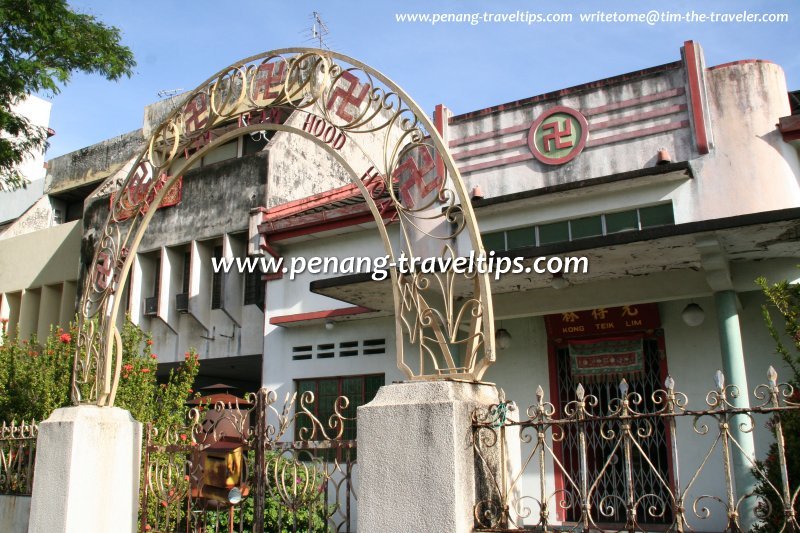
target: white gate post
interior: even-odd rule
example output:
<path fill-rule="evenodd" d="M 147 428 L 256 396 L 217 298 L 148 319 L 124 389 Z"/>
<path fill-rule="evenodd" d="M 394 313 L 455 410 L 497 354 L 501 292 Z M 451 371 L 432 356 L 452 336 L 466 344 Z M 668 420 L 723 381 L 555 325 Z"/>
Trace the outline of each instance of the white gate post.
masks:
<path fill-rule="evenodd" d="M 87 533 L 134 532 L 137 524 L 142 425 L 133 419 L 129 412 L 124 409 L 83 405 L 57 409 L 39 427 L 29 529 L 29 533 Z"/>
<path fill-rule="evenodd" d="M 358 408 L 358 532 L 363 533 L 384 533 L 433 532 L 468 533 L 474 529 L 473 507 L 476 501 L 475 456 L 471 440 L 471 418 L 475 408 L 498 403 L 497 389 L 492 385 L 449 381 L 422 381 L 388 385 L 381 388 L 372 402 Z"/>

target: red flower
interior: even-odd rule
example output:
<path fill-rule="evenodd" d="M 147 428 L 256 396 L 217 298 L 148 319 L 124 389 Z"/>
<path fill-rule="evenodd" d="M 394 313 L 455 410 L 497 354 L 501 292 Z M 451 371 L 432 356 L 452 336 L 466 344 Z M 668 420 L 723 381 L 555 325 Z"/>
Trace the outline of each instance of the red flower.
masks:
<path fill-rule="evenodd" d="M 157 354 L 151 354 L 151 358 L 154 359 L 158 359 L 158 358 Z"/>
<path fill-rule="evenodd" d="M 186 441 L 187 439 L 187 435 L 185 434 L 180 434 L 180 438 L 182 441 Z"/>
<path fill-rule="evenodd" d="M 123 364 L 123 369 L 127 371 L 131 371 L 133 369 L 133 365 L 131 364 L 125 364 L 124 366 Z"/>
<path fill-rule="evenodd" d="M 60 337 L 60 341 L 65 344 L 66 344 L 70 343 L 72 339 L 70 334 L 68 333 L 62 333 Z"/>
<path fill-rule="evenodd" d="M 150 371 L 150 369 L 148 368 L 142 368 L 141 371 L 141 373 L 149 373 Z"/>
<path fill-rule="evenodd" d="M 189 352 L 185 352 L 185 359 L 188 360 L 191 358 L 191 354 Z"/>
<path fill-rule="evenodd" d="M 146 342 L 146 343 L 148 346 L 152 346 L 153 345 L 153 341 L 150 339 L 149 338 Z"/>

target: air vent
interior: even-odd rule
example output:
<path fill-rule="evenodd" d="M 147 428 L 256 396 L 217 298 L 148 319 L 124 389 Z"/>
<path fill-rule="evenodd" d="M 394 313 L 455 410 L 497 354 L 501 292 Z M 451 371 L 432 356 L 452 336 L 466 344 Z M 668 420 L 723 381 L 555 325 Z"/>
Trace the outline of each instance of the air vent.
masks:
<path fill-rule="evenodd" d="M 354 340 L 348 341 L 342 341 L 338 343 L 338 348 L 336 343 L 329 343 L 319 344 L 315 346 L 311 345 L 295 346 L 292 350 L 292 360 L 309 360 L 313 358 L 322 359 L 328 359 L 337 357 L 353 357 L 361 355 L 378 355 L 386 353 L 386 339 L 368 339 L 361 341 Z"/>
<path fill-rule="evenodd" d="M 154 297 L 145 298 L 144 303 L 144 315 L 149 317 L 157 315 L 158 305 L 158 298 L 154 296 Z"/>
<path fill-rule="evenodd" d="M 386 343 L 385 339 L 371 339 L 363 341 L 363 355 L 369 355 L 386 354 Z"/>
<path fill-rule="evenodd" d="M 344 357 L 359 356 L 359 345 L 358 341 L 347 341 L 345 342 L 339 342 L 339 356 Z"/>
<path fill-rule="evenodd" d="M 180 294 L 176 294 L 176 310 L 183 313 L 188 312 L 189 297 L 188 293 L 182 293 Z"/>
<path fill-rule="evenodd" d="M 329 344 L 321 344 L 317 346 L 317 352 L 316 357 L 321 359 L 332 358 L 335 356 L 335 344 L 331 343 Z"/>
<path fill-rule="evenodd" d="M 292 357 L 293 360 L 307 360 L 312 359 L 313 353 L 313 345 L 306 345 L 304 346 L 297 346 L 293 347 L 292 352 L 293 352 Z"/>

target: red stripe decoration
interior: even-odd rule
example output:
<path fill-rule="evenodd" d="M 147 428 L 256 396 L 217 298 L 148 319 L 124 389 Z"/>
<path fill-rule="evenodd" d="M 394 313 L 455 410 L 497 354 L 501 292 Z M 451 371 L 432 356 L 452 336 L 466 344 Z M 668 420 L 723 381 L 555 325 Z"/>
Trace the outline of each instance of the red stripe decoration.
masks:
<path fill-rule="evenodd" d="M 683 118 L 689 109 L 685 99 L 685 87 L 677 87 L 671 89 L 590 108 L 580 112 L 586 117 L 596 117 L 589 125 L 589 130 L 595 135 L 586 143 L 587 148 L 600 146 L 689 127 L 691 123 Z M 463 174 L 510 165 L 534 159 L 532 154 L 525 153 L 502 157 L 503 154 L 527 145 L 525 137 L 499 142 L 502 137 L 527 133 L 532 123 L 526 123 L 466 136 L 449 142 L 450 148 L 461 147 L 467 148 L 453 154 L 454 159 L 460 163 L 459 169 Z M 641 128 L 631 131 L 614 134 L 613 129 L 637 124 L 645 121 L 668 118 L 675 115 L 675 119 L 665 123 Z M 632 112 L 622 116 L 600 117 L 602 115 L 635 108 L 648 104 L 657 104 L 657 108 L 639 112 Z M 488 155 L 496 155 L 494 159 L 471 164 L 464 164 L 470 159 Z M 468 145 L 489 140 L 498 141 L 489 145 L 470 149 Z M 598 137 L 597 133 L 607 131 L 612 134 Z M 681 100 L 668 102 L 677 98 Z"/>
<path fill-rule="evenodd" d="M 587 147 L 594 147 L 632 139 L 688 127 L 689 121 L 686 120 L 682 121 L 675 121 L 665 124 L 642 129 L 599 138 L 593 138 L 587 143 Z"/>
<path fill-rule="evenodd" d="M 697 48 L 693 41 L 686 41 L 684 44 L 684 52 L 692 110 L 692 115 L 697 149 L 700 154 L 709 154 L 709 147 L 701 91 L 700 80 L 701 74 L 697 56 Z"/>

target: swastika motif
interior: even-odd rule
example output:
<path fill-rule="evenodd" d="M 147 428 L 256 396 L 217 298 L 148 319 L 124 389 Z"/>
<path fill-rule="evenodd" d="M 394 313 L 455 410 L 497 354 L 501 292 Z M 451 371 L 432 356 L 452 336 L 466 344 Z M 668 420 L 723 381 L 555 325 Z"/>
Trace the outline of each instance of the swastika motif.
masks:
<path fill-rule="evenodd" d="M 280 88 L 284 83 L 286 76 L 286 65 L 285 61 L 262 63 L 258 68 L 254 78 L 252 99 L 255 100 L 274 100 L 280 93 Z"/>
<path fill-rule="evenodd" d="M 156 196 L 170 178 L 166 173 L 162 173 L 154 184 L 153 181 L 152 166 L 142 161 L 128 183 L 120 193 L 120 199 L 118 204 L 115 203 L 116 193 L 112 193 L 110 201 L 116 220 L 121 221 L 134 216 L 138 213 L 146 213 Z M 181 201 L 182 193 L 182 177 L 169 190 L 158 207 L 165 207 L 177 205 Z"/>
<path fill-rule="evenodd" d="M 98 253 L 98 260 L 96 268 L 94 281 L 96 286 L 99 290 L 103 291 L 108 287 L 113 276 L 112 261 L 111 255 L 103 251 Z"/>
<path fill-rule="evenodd" d="M 575 158 L 583 149 L 588 139 L 588 122 L 580 112 L 564 106 L 556 106 L 543 113 L 533 124 L 528 133 L 528 145 L 535 158 L 542 163 L 549 165 L 560 165 L 568 162 Z"/>
<path fill-rule="evenodd" d="M 341 75 L 327 103 L 327 109 L 330 110 L 339 103 L 334 114 L 348 122 L 352 121 L 354 117 L 348 109 L 349 104 L 359 109 L 370 89 L 370 84 L 361 85 L 358 78 L 350 72 L 344 71 Z M 349 83 L 348 87 L 344 88 L 342 82 L 343 80 Z M 362 89 L 357 93 L 359 85 Z"/>
<path fill-rule="evenodd" d="M 183 110 L 183 114 L 185 126 L 185 130 L 187 134 L 196 131 L 200 130 L 205 127 L 208 121 L 208 107 L 206 93 L 200 93 L 188 103 Z"/>
<path fill-rule="evenodd" d="M 423 200 L 433 191 L 439 188 L 442 183 L 442 177 L 437 174 L 430 180 L 426 182 L 425 178 L 435 167 L 434 160 L 428 148 L 424 146 L 418 150 L 422 161 L 422 167 L 417 166 L 415 151 L 410 152 L 402 163 L 398 165 L 393 173 L 393 182 L 400 184 L 400 199 L 406 207 L 414 208 L 417 200 Z M 417 190 L 416 200 L 412 191 Z"/>
<path fill-rule="evenodd" d="M 574 144 L 571 138 L 572 134 L 572 121 L 567 119 L 564 124 L 564 129 L 560 130 L 560 123 L 557 121 L 550 122 L 541 126 L 542 130 L 552 132 L 543 136 L 543 141 L 544 151 L 549 152 L 553 150 L 559 150 L 572 147 Z"/>

